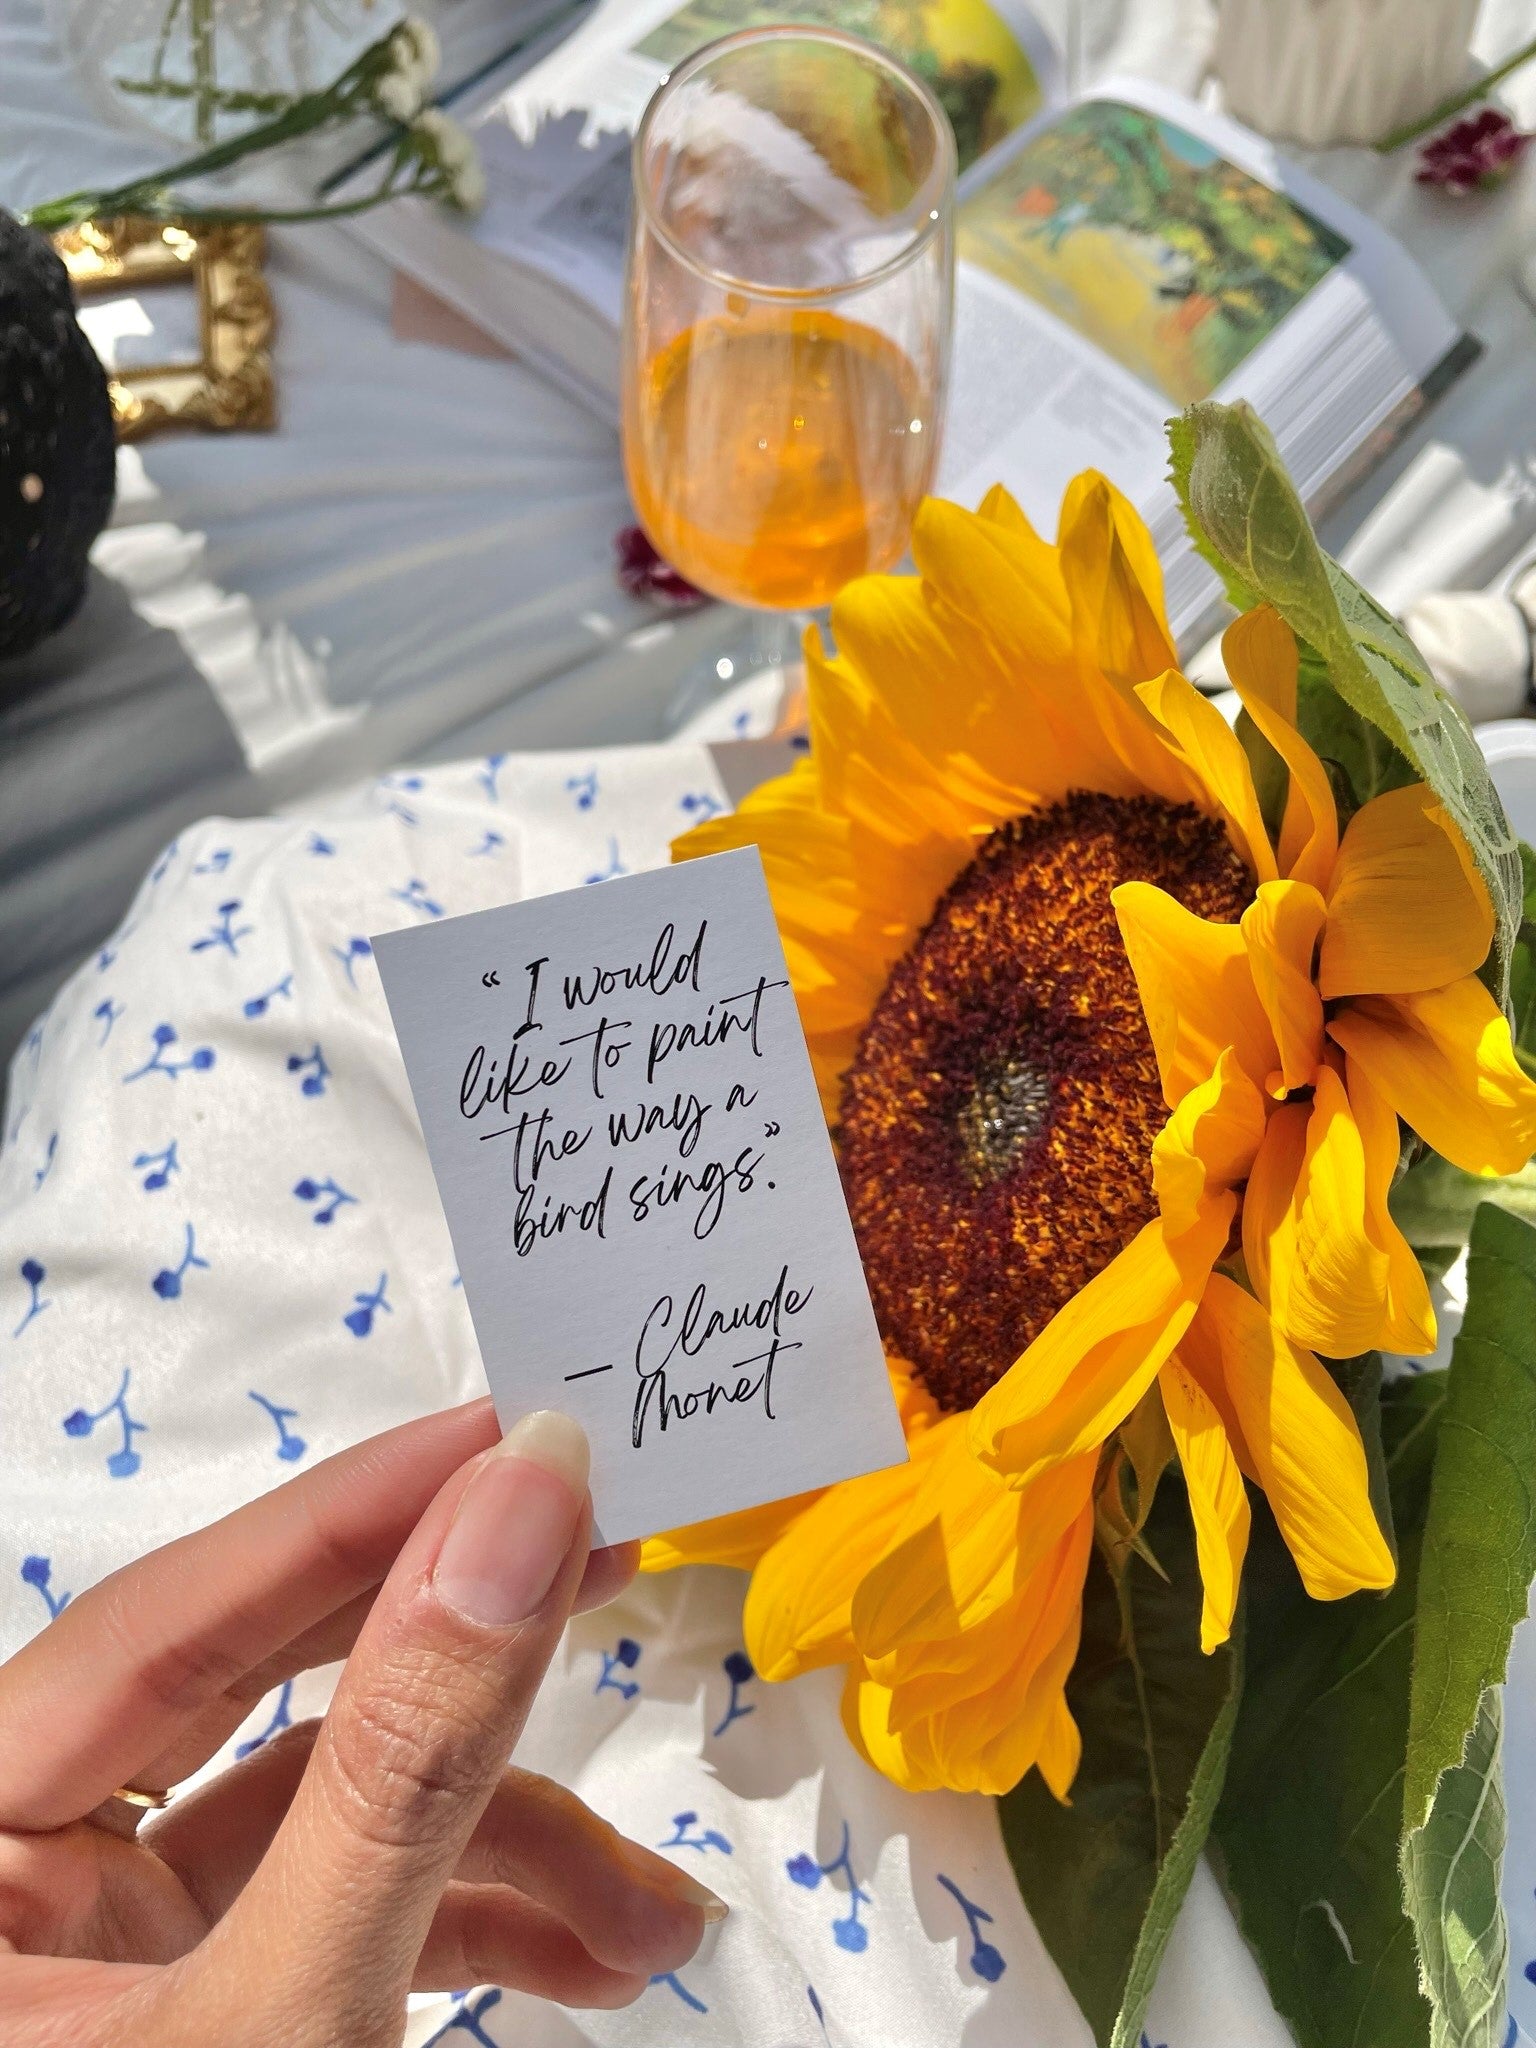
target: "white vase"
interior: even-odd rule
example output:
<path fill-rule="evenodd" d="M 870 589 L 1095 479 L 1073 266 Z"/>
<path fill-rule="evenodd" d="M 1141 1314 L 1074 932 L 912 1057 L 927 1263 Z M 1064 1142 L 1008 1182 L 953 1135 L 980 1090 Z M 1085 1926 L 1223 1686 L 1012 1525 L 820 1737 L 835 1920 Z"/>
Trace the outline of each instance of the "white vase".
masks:
<path fill-rule="evenodd" d="M 1265 134 L 1317 147 L 1344 142 L 1370 143 L 1424 116 L 1465 82 L 1479 0 L 1220 0 L 1215 65 L 1228 111 Z"/>

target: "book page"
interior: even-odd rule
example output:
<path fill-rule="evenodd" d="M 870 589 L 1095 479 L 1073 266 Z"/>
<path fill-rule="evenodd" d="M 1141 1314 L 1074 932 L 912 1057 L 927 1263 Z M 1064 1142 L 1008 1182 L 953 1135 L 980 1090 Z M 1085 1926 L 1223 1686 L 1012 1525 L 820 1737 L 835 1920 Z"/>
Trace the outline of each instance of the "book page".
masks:
<path fill-rule="evenodd" d="M 951 119 L 963 169 L 1001 145 L 1061 95 L 1062 61 L 1054 41 L 1022 0 L 732 0 L 602 0 L 575 32 L 473 117 L 488 179 L 488 207 L 474 230 L 477 240 L 549 273 L 616 324 L 618 318 L 629 190 L 628 141 L 655 89 L 687 55 L 731 30 L 783 22 L 849 29 L 892 51 L 928 82 Z"/>
<path fill-rule="evenodd" d="M 1205 397 L 1248 398 L 1269 423 L 1304 496 L 1313 497 L 1453 346 L 1457 332 L 1415 263 L 1375 225 L 1246 130 L 1144 82 L 1113 81 L 1073 107 L 1038 121 L 967 181 L 959 216 L 957 322 L 940 490 L 972 505 L 995 480 L 1005 482 L 1044 532 L 1053 532 L 1063 488 L 1082 467 L 1101 467 L 1139 506 L 1168 552 L 1172 611 L 1211 587 L 1190 553 L 1165 475 L 1167 417 Z"/>
<path fill-rule="evenodd" d="M 634 130 L 653 92 L 679 63 L 709 42 L 736 30 L 779 24 L 831 27 L 852 32 L 892 53 L 927 82 L 952 120 L 962 172 L 1062 97 L 1062 60 L 1055 43 L 1025 0 L 682 0 L 601 0 L 582 26 L 503 95 L 500 111 L 522 137 L 530 138 L 545 118 L 579 108 L 588 118 L 588 139 L 604 130 Z"/>
<path fill-rule="evenodd" d="M 1025 0 L 681 0 L 602 0 L 578 30 L 474 116 L 487 181 L 487 207 L 474 232 L 478 242 L 541 268 L 616 323 L 629 207 L 629 140 L 654 91 L 685 56 L 733 30 L 787 22 L 849 30 L 890 50 L 929 83 L 952 123 L 963 169 L 1008 140 L 1061 95 L 1061 54 Z"/>

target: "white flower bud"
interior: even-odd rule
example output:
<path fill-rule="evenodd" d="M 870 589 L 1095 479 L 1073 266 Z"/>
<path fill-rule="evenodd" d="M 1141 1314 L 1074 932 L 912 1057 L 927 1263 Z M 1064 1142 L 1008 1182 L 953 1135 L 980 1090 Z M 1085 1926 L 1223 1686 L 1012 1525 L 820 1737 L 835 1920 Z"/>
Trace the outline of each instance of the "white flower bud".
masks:
<path fill-rule="evenodd" d="M 376 108 L 388 118 L 403 124 L 411 121 L 421 108 L 421 93 L 414 81 L 401 72 L 387 73 L 376 82 L 372 95 Z"/>
<path fill-rule="evenodd" d="M 478 210 L 485 197 L 485 176 L 472 138 L 461 125 L 436 108 L 424 108 L 414 119 L 411 130 L 421 162 L 434 166 L 443 174 L 444 198 L 467 213 Z"/>

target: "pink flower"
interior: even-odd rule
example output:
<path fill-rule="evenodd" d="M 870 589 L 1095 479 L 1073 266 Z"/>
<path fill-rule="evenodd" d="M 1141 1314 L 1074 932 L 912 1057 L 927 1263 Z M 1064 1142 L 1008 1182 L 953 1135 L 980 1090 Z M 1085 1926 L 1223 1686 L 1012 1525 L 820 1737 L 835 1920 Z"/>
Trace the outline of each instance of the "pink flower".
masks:
<path fill-rule="evenodd" d="M 1521 131 L 1506 112 L 1490 107 L 1457 122 L 1426 144 L 1421 152 L 1417 182 L 1438 187 L 1455 196 L 1493 188 L 1509 177 L 1533 137 Z"/>
<path fill-rule="evenodd" d="M 615 537 L 618 580 L 625 591 L 633 596 L 655 600 L 673 609 L 690 609 L 707 601 L 706 594 L 700 591 L 660 556 L 640 526 L 630 525 L 621 529 Z"/>

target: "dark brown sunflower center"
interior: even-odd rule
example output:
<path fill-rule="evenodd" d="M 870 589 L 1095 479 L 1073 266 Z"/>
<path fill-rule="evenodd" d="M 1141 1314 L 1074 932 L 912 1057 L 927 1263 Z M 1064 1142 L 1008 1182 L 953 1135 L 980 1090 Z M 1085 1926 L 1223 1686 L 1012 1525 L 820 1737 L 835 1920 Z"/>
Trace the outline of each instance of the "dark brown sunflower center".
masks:
<path fill-rule="evenodd" d="M 1233 923 L 1251 899 L 1254 884 L 1220 826 L 1188 806 L 1081 793 L 992 833 L 940 901 L 927 928 L 890 974 L 844 1084 L 840 1129 L 843 1176 L 881 1330 L 946 1410 L 971 1406 L 1075 1292 L 1107 1264 L 1155 1213 L 1150 1148 L 1167 1115 L 1143 1012 L 1109 897 L 1121 881 L 1148 880 L 1206 919 Z"/>

